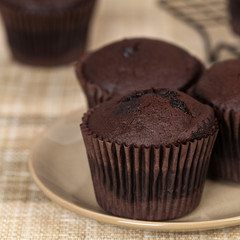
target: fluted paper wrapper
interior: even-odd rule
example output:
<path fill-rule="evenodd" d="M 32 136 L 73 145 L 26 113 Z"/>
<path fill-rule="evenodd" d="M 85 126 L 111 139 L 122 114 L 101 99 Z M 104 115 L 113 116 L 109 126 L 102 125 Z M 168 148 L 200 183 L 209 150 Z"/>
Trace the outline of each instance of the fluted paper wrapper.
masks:
<path fill-rule="evenodd" d="M 212 176 L 236 182 L 240 182 L 240 122 L 240 114 L 235 112 L 231 110 L 219 111 L 221 110 L 215 110 L 217 116 L 219 121 L 219 134 L 216 141 L 213 151 L 209 169 L 209 172 Z"/>
<path fill-rule="evenodd" d="M 76 73 L 78 80 L 84 91 L 87 98 L 88 106 L 90 108 L 91 108 L 105 101 L 109 100 L 112 96 L 111 94 L 106 91 L 102 90 L 99 86 L 86 80 L 82 71 L 84 62 L 90 54 L 85 54 L 79 61 L 76 66 Z"/>
<path fill-rule="evenodd" d="M 86 43 L 89 24 L 96 0 L 86 0 L 81 2 L 75 7 L 47 12 L 42 11 L 44 10 L 34 11 L 26 10 L 15 8 L 12 6 L 0 5 L 0 8 L 5 26 L 9 45 L 12 52 L 13 57 L 17 60 L 21 62 L 33 65 L 41 65 L 45 66 L 62 64 L 74 61 L 80 57 L 84 51 Z"/>
<path fill-rule="evenodd" d="M 178 218 L 190 212 L 197 207 L 200 201 L 204 185 L 211 152 L 217 133 L 211 136 L 205 138 L 176 145 L 155 147 L 156 146 L 146 147 L 127 146 L 123 144 L 112 143 L 100 138 L 90 131 L 87 126 L 87 120 L 91 110 L 84 117 L 81 126 L 82 133 L 87 151 L 96 198 L 100 206 L 106 211 L 114 215 L 127 218 L 147 220 L 160 220 Z"/>

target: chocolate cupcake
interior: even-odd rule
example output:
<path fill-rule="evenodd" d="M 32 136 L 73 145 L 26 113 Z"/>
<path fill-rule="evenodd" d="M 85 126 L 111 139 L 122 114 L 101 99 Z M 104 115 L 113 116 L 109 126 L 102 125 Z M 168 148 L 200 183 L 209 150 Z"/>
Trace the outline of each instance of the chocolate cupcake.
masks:
<path fill-rule="evenodd" d="M 237 34 L 240 35 L 240 1 L 238 0 L 228 0 L 229 2 L 230 21 L 231 26 L 233 31 Z"/>
<path fill-rule="evenodd" d="M 203 76 L 195 87 L 193 93 L 197 98 L 214 107 L 219 123 L 220 131 L 214 148 L 210 165 L 210 174 L 213 176 L 236 182 L 240 182 L 240 143 L 239 139 L 240 129 L 240 60 L 228 60 L 214 64 Z"/>
<path fill-rule="evenodd" d="M 149 89 L 135 92 L 126 96 L 117 97 L 98 105 L 90 110 L 84 115 L 81 127 L 82 133 L 86 147 L 97 201 L 104 210 L 117 216 L 135 219 L 150 220 L 160 220 L 178 218 L 190 212 L 198 206 L 202 193 L 211 152 L 217 133 L 217 125 L 212 108 L 199 102 L 182 92 L 165 89 Z"/>
<path fill-rule="evenodd" d="M 52 65 L 57 65 L 72 62 L 81 56 L 85 48 L 89 23 L 96 0 L 22 0 L 0 0 L 0 8 L 5 26 L 7 35 L 8 42 L 14 58 L 21 62 L 33 65 L 41 65 L 45 66 Z"/>
<path fill-rule="evenodd" d="M 200 61 L 190 55 L 185 51 L 171 44 L 159 40 L 155 40 L 140 38 L 128 39 L 113 43 L 83 57 L 77 64 L 76 69 L 78 79 L 82 87 L 86 94 L 89 106 L 90 107 L 109 99 L 116 95 L 123 95 L 133 91 L 149 88 L 168 88 L 185 91 L 194 84 L 202 73 L 204 68 Z"/>

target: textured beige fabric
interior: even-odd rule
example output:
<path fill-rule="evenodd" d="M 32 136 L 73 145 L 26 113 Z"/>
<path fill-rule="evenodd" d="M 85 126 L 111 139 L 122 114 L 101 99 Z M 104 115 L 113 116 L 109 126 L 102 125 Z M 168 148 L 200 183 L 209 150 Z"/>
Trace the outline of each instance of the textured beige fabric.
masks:
<path fill-rule="evenodd" d="M 193 233 L 163 233 L 123 229 L 115 226 L 102 224 L 90 219 L 84 218 L 64 209 L 48 199 L 33 182 L 27 167 L 27 160 L 33 141 L 38 135 L 49 123 L 73 110 L 78 109 L 82 104 L 86 104 L 84 96 L 79 87 L 74 75 L 73 66 L 49 69 L 41 68 L 33 68 L 15 63 L 11 58 L 5 42 L 3 28 L 1 23 L 0 34 L 0 239 L 95 239 L 229 239 L 240 239 L 240 227 Z M 176 21 L 156 8 L 156 1 L 139 0 L 123 1 L 102 0 L 99 4 L 95 17 L 91 35 L 90 48 L 95 48 L 115 39 L 126 36 L 145 35 L 159 37 L 176 42 L 180 45 L 185 46 L 194 53 L 202 57 L 200 41 L 192 31 L 179 23 L 181 30 L 174 28 Z M 192 41 L 186 42 L 187 33 L 191 35 Z"/>

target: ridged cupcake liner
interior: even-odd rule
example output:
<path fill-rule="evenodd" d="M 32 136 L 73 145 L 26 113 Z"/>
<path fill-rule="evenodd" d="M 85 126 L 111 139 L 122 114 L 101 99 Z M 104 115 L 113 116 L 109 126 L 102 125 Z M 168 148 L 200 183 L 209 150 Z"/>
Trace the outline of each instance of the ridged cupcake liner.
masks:
<path fill-rule="evenodd" d="M 84 91 L 86 95 L 88 104 L 88 107 L 91 108 L 99 104 L 112 98 L 115 94 L 110 93 L 102 89 L 96 84 L 89 82 L 85 77 L 83 71 L 82 73 L 83 65 L 84 63 L 91 53 L 88 53 L 81 57 L 76 66 L 76 73 L 78 80 Z M 201 67 L 199 71 L 196 75 L 195 77 L 197 80 L 191 81 L 191 83 L 185 85 L 185 86 L 181 91 L 186 93 L 190 95 L 190 91 L 192 91 L 192 88 L 205 70 L 205 68 L 203 64 L 201 64 Z"/>
<path fill-rule="evenodd" d="M 75 69 L 76 69 L 76 73 L 78 80 L 84 91 L 86 95 L 88 104 L 88 107 L 91 108 L 105 101 L 109 100 L 112 96 L 112 94 L 108 93 L 109 92 L 103 90 L 97 85 L 86 80 L 82 71 L 84 62 L 90 54 L 85 54 L 85 55 L 81 57 L 81 58 L 78 62 Z"/>
<path fill-rule="evenodd" d="M 197 207 L 200 201 L 204 185 L 210 157 L 217 133 L 202 139 L 196 140 L 174 145 L 156 147 L 156 146 L 147 147 L 143 146 L 138 147 L 133 145 L 129 146 L 108 141 L 99 137 L 88 128 L 88 118 L 94 109 L 91 109 L 83 118 L 81 129 L 87 152 L 96 198 L 99 204 L 104 210 L 117 216 L 128 218 L 146 220 L 160 220 L 177 218 L 185 215 Z"/>
<path fill-rule="evenodd" d="M 212 176 L 225 179 L 231 181 L 240 182 L 240 114 L 235 112 L 232 110 L 226 110 L 222 111 L 217 109 L 215 109 L 216 114 L 219 121 L 219 134 L 217 138 L 216 143 L 213 150 L 212 157 L 210 163 L 209 172 Z"/>
<path fill-rule="evenodd" d="M 80 3 L 74 8 L 70 8 L 65 10 L 48 12 L 33 12 L 8 6 L 1 5 L 1 10 L 6 30 L 9 45 L 13 55 L 18 61 L 34 65 L 56 65 L 70 62 L 78 59 L 84 51 L 86 43 L 89 24 L 96 0 L 85 0 Z"/>

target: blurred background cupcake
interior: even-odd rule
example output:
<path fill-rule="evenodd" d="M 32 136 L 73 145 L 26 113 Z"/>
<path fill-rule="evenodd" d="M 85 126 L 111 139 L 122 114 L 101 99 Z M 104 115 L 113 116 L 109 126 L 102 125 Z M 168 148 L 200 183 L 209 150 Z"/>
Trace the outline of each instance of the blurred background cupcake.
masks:
<path fill-rule="evenodd" d="M 15 0 L 2 0 L 0 3 L 0 8 L 6 29 L 8 42 L 14 58 L 21 62 L 33 65 L 41 65 L 45 66 L 57 65 L 71 62 L 77 59 L 83 52 L 85 48 L 89 24 L 96 0 L 25 0 L 21 1 Z"/>
<path fill-rule="evenodd" d="M 153 88 L 169 88 L 182 91 L 187 92 L 189 88 L 195 84 L 204 71 L 204 66 L 199 60 L 191 55 L 186 51 L 170 43 L 156 39 L 146 38 L 132 38 L 114 42 L 105 46 L 82 57 L 76 67 L 76 71 L 78 79 L 87 97 L 89 108 L 103 101 L 108 100 L 114 96 L 121 96 L 137 89 Z"/>
<path fill-rule="evenodd" d="M 196 85 L 193 91 L 195 97 L 212 106 L 215 110 L 216 115 L 218 119 L 220 131 L 214 148 L 210 165 L 210 175 L 227 180 L 240 183 L 240 141 L 239 143 L 240 135 L 240 77 L 240 60 L 234 59 L 236 60 L 228 60 L 216 63 L 210 68 L 206 72 Z"/>
<path fill-rule="evenodd" d="M 238 0 L 229 0 L 229 5 L 230 17 L 230 21 L 232 29 L 236 34 L 240 35 L 240 1 Z"/>

